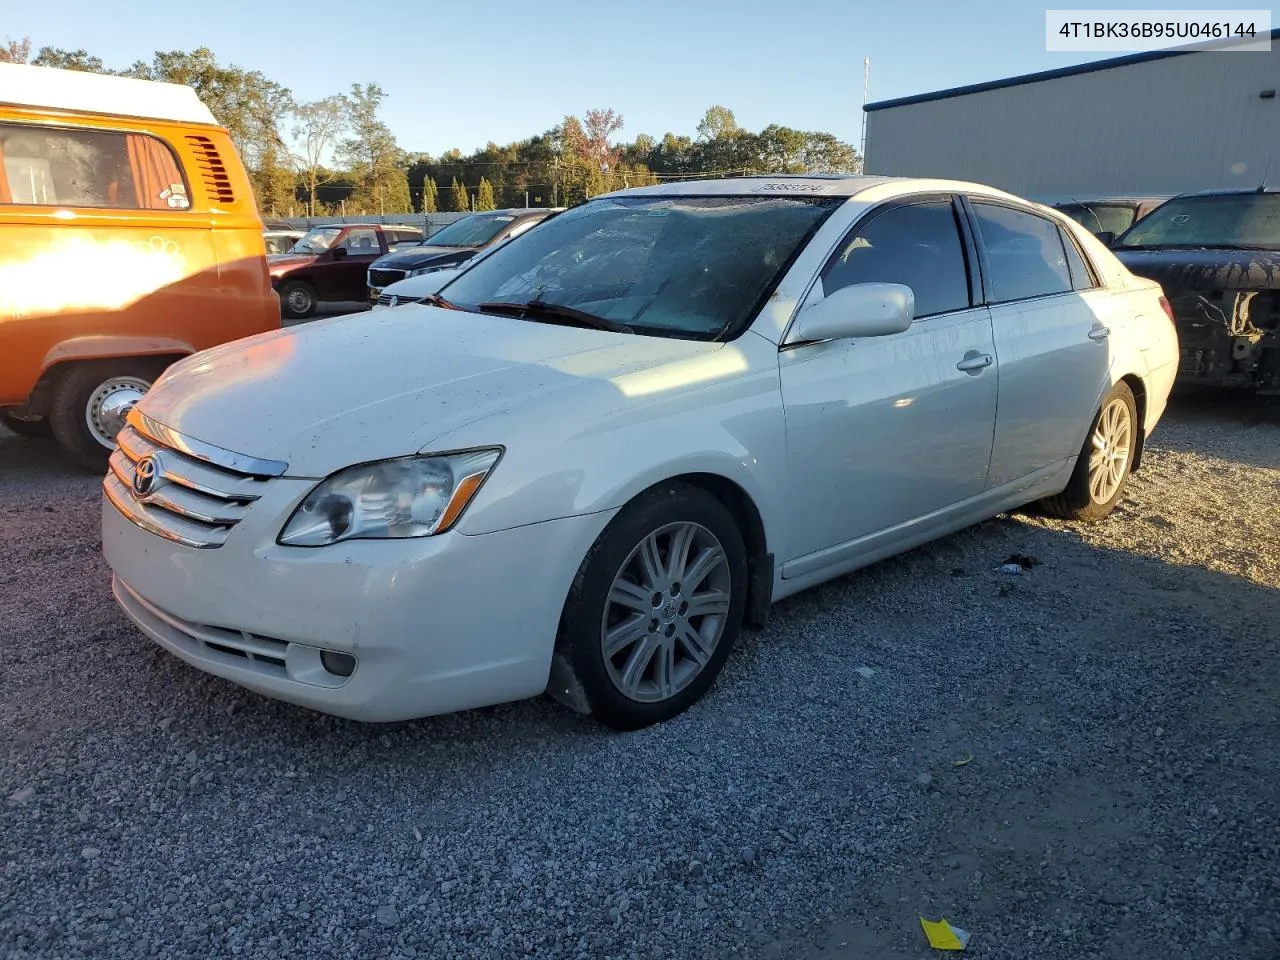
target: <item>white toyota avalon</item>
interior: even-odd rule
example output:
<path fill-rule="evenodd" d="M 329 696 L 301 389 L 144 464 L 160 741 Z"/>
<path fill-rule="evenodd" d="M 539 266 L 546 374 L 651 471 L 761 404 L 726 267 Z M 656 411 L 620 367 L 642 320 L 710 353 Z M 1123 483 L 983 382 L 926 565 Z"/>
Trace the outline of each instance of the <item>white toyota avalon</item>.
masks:
<path fill-rule="evenodd" d="M 1177 337 L 1159 286 L 1132 275 L 1078 223 L 986 186 L 946 181 L 860 177 L 767 177 L 663 185 L 605 195 L 560 215 L 459 272 L 422 304 L 315 322 L 204 351 L 170 368 L 132 412 L 104 481 L 103 544 L 119 605 L 147 635 L 192 665 L 272 697 L 355 719 L 386 722 L 549 694 L 615 728 L 638 728 L 684 711 L 714 683 L 743 625 L 761 626 L 773 601 L 1032 500 L 1069 519 L 1098 520 L 1113 510 L 1165 405 L 1177 365 Z"/>

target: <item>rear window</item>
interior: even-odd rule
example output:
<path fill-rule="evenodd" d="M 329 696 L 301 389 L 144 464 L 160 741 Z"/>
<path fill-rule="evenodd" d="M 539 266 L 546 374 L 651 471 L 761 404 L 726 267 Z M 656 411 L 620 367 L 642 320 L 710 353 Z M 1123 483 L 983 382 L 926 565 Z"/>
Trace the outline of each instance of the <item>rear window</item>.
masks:
<path fill-rule="evenodd" d="M 1081 204 L 1067 204 L 1058 209 L 1095 234 L 1109 232 L 1118 235 L 1130 227 L 1136 218 L 1136 210 L 1128 205 Z"/>
<path fill-rule="evenodd" d="M 32 205 L 124 209 L 185 210 L 190 207 L 186 183 L 177 159 L 167 145 L 147 134 L 0 124 L 0 203 Z"/>

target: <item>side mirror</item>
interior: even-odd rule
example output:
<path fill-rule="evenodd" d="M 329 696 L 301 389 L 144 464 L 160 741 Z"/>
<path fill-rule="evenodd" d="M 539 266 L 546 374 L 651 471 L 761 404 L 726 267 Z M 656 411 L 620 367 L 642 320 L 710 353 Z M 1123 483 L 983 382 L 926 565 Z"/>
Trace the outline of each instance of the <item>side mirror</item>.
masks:
<path fill-rule="evenodd" d="M 1117 235 L 1112 231 L 1102 231 L 1094 235 L 1104 246 L 1111 247 Z"/>
<path fill-rule="evenodd" d="M 910 327 L 915 315 L 914 293 L 909 286 L 890 283 L 861 283 L 840 288 L 824 298 L 803 308 L 798 315 L 788 338 L 790 343 L 881 336 L 904 332 Z"/>
<path fill-rule="evenodd" d="M 345 258 L 348 254 L 348 250 L 343 247 L 334 247 L 331 252 L 334 260 Z"/>

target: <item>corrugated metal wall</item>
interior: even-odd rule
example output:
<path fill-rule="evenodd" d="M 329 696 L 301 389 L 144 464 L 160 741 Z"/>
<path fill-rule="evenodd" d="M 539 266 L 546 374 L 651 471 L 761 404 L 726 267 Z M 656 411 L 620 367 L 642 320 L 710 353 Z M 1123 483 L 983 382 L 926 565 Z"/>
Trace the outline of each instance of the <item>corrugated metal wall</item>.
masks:
<path fill-rule="evenodd" d="M 1257 187 L 1272 162 L 1268 183 L 1280 186 L 1280 98 L 1262 99 L 1259 93 L 1280 87 L 1280 43 L 1273 42 L 1271 51 L 1197 53 L 868 112 L 866 170 L 872 174 L 945 177 L 982 182 L 1030 197 L 1099 193 L 1161 194 L 1227 187 Z"/>

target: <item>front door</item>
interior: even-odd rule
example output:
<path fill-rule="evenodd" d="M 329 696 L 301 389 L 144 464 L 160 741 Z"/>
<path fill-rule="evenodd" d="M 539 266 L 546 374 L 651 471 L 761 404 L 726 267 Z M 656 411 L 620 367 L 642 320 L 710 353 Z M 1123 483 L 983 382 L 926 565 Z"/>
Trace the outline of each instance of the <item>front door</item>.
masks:
<path fill-rule="evenodd" d="M 317 273 L 320 278 L 320 298 L 331 301 L 365 301 L 367 297 L 367 272 L 370 264 L 383 255 L 378 232 L 370 227 L 354 227 L 347 230 L 327 255 L 333 260 Z"/>
<path fill-rule="evenodd" d="M 950 507 L 983 492 L 991 453 L 997 398 L 997 365 L 989 315 L 977 294 L 972 249 L 955 204 L 949 196 L 907 201 L 873 212 L 852 228 L 824 267 L 811 301 L 845 285 L 867 282 L 903 283 L 914 289 L 917 317 L 908 331 L 894 335 L 782 347 L 779 371 L 786 417 L 791 512 L 784 578 L 842 559 L 840 548 L 867 536 Z"/>

